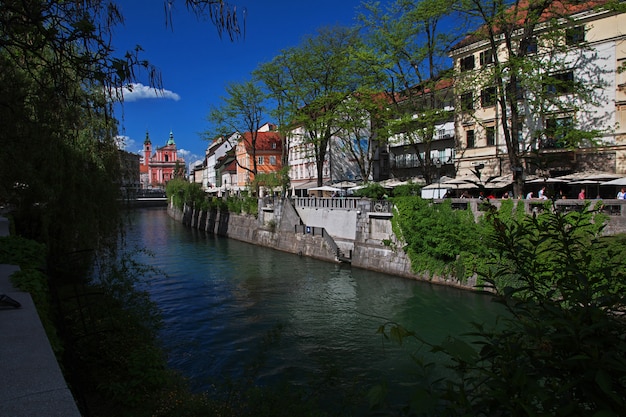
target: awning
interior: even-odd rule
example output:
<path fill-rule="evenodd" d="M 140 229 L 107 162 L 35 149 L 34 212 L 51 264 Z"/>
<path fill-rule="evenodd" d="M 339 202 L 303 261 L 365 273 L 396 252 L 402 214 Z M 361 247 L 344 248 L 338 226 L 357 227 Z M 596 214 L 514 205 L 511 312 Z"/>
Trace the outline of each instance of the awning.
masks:
<path fill-rule="evenodd" d="M 312 188 L 317 186 L 317 181 L 309 181 L 297 182 L 291 181 L 291 188 L 294 189 L 303 190 Z"/>

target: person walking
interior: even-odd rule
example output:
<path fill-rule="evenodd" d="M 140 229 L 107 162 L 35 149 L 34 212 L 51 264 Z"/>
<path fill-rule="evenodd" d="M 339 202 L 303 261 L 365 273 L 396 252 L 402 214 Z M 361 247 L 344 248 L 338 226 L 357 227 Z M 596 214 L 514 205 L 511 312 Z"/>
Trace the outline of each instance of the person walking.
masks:
<path fill-rule="evenodd" d="M 578 195 L 578 199 L 581 200 L 585 200 L 585 189 L 583 188 Z"/>

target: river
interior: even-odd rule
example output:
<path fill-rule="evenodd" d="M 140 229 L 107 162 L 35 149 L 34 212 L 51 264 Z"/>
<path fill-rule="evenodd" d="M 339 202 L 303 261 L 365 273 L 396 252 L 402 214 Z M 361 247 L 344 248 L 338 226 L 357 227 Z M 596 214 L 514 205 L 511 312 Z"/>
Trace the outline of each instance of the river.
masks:
<path fill-rule="evenodd" d="M 227 378 L 237 379 L 254 367 L 256 383 L 265 384 L 283 381 L 302 386 L 330 378 L 340 389 L 357 386 L 365 389 L 386 380 L 396 400 L 403 401 L 415 380 L 416 367 L 409 356 L 417 351 L 428 355 L 427 349 L 415 342 L 399 345 L 384 341 L 377 328 L 388 321 L 400 323 L 430 342 L 439 343 L 448 335 L 460 335 L 471 330 L 470 322 L 491 323 L 500 308 L 488 296 L 316 260 L 252 245 L 187 228 L 169 217 L 164 209 L 140 209 L 133 212 L 127 236 L 129 243 L 147 248 L 154 256 L 140 259 L 164 272 L 150 277 L 148 291 L 162 312 L 164 326 L 160 334 L 171 365 L 189 378 L 195 390 L 205 390 L 217 381 Z"/>

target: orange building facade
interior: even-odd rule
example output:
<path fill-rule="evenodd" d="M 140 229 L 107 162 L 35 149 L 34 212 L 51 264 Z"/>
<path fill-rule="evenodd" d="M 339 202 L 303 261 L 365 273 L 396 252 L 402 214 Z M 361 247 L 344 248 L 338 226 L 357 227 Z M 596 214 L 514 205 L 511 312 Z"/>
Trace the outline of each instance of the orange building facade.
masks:
<path fill-rule="evenodd" d="M 242 189 L 249 185 L 254 178 L 253 172 L 256 159 L 256 173 L 265 173 L 278 172 L 282 166 L 281 158 L 282 152 L 282 141 L 279 133 L 273 129 L 273 125 L 265 124 L 261 130 L 255 133 L 255 139 L 253 144 L 253 136 L 251 132 L 247 132 L 242 135 L 236 147 L 237 171 L 237 186 Z"/>
<path fill-rule="evenodd" d="M 178 158 L 176 145 L 174 139 L 173 133 L 171 132 L 165 146 L 158 147 L 154 151 L 147 131 L 146 137 L 144 141 L 142 162 L 140 168 L 140 173 L 142 188 L 164 188 L 166 183 L 175 177 L 178 169 L 184 174 L 185 166 L 184 158 Z"/>

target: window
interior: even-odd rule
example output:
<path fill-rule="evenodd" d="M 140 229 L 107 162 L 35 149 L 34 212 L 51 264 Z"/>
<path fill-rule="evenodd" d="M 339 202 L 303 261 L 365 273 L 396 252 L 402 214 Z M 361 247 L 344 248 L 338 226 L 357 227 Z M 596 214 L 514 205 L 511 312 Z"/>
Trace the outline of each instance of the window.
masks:
<path fill-rule="evenodd" d="M 277 144 L 275 143 L 277 142 L 272 142 L 271 147 L 273 148 L 271 149 L 276 149 Z"/>
<path fill-rule="evenodd" d="M 399 156 L 399 166 L 400 168 L 404 168 L 408 167 L 408 162 L 407 164 L 408 158 L 409 157 L 405 154 L 403 154 Z"/>
<path fill-rule="evenodd" d="M 406 168 L 410 168 L 412 165 L 412 155 L 410 154 L 404 154 L 403 156 L 404 158 L 403 163 L 403 167 Z"/>
<path fill-rule="evenodd" d="M 475 60 L 473 55 L 472 55 L 463 58 L 462 57 L 460 61 L 461 71 L 466 71 L 471 70 L 475 68 Z"/>
<path fill-rule="evenodd" d="M 480 53 L 479 57 L 480 65 L 482 66 L 490 64 L 494 62 L 494 57 L 492 49 L 487 51 L 484 51 Z"/>
<path fill-rule="evenodd" d="M 546 120 L 545 133 L 545 140 L 542 144 L 542 148 L 555 148 L 562 147 L 566 145 L 565 141 L 566 137 L 573 127 L 573 117 L 554 117 Z"/>
<path fill-rule="evenodd" d="M 566 29 L 566 45 L 576 45 L 584 42 L 585 38 L 585 30 L 584 26 L 577 26 L 570 28 Z"/>
<path fill-rule="evenodd" d="M 524 96 L 523 88 L 522 87 L 520 82 L 516 82 L 516 83 L 515 87 L 510 81 L 508 84 L 507 82 L 507 94 L 510 96 L 514 94 L 516 98 L 516 100 L 523 100 Z"/>
<path fill-rule="evenodd" d="M 269 160 L 270 165 L 276 165 L 276 156 L 271 156 L 270 155 Z"/>
<path fill-rule="evenodd" d="M 525 50 L 526 54 L 533 54 L 537 53 L 538 49 L 538 44 L 537 40 L 535 37 L 528 39 L 526 43 L 521 45 L 521 47 L 526 49 Z"/>
<path fill-rule="evenodd" d="M 474 108 L 473 98 L 473 94 L 472 92 L 469 92 L 462 94 L 460 98 L 461 102 L 461 109 L 462 111 L 466 111 L 473 110 Z"/>
<path fill-rule="evenodd" d="M 474 130 L 467 130 L 466 133 L 466 138 L 467 148 L 474 148 L 475 146 L 475 139 Z"/>
<path fill-rule="evenodd" d="M 547 93 L 552 94 L 567 94 L 573 92 L 575 84 L 574 81 L 574 75 L 573 71 L 568 71 L 550 75 L 547 80 L 545 84 L 545 89 Z"/>
<path fill-rule="evenodd" d="M 257 165 L 263 165 L 264 163 L 264 158 L 263 156 L 259 156 L 258 158 L 257 156 Z"/>
<path fill-rule="evenodd" d="M 481 91 L 481 105 L 483 108 L 486 107 L 490 107 L 495 105 L 496 103 L 496 88 L 494 87 L 488 87 Z"/>
<path fill-rule="evenodd" d="M 495 146 L 495 127 L 493 126 L 487 126 L 485 130 L 487 146 Z"/>

